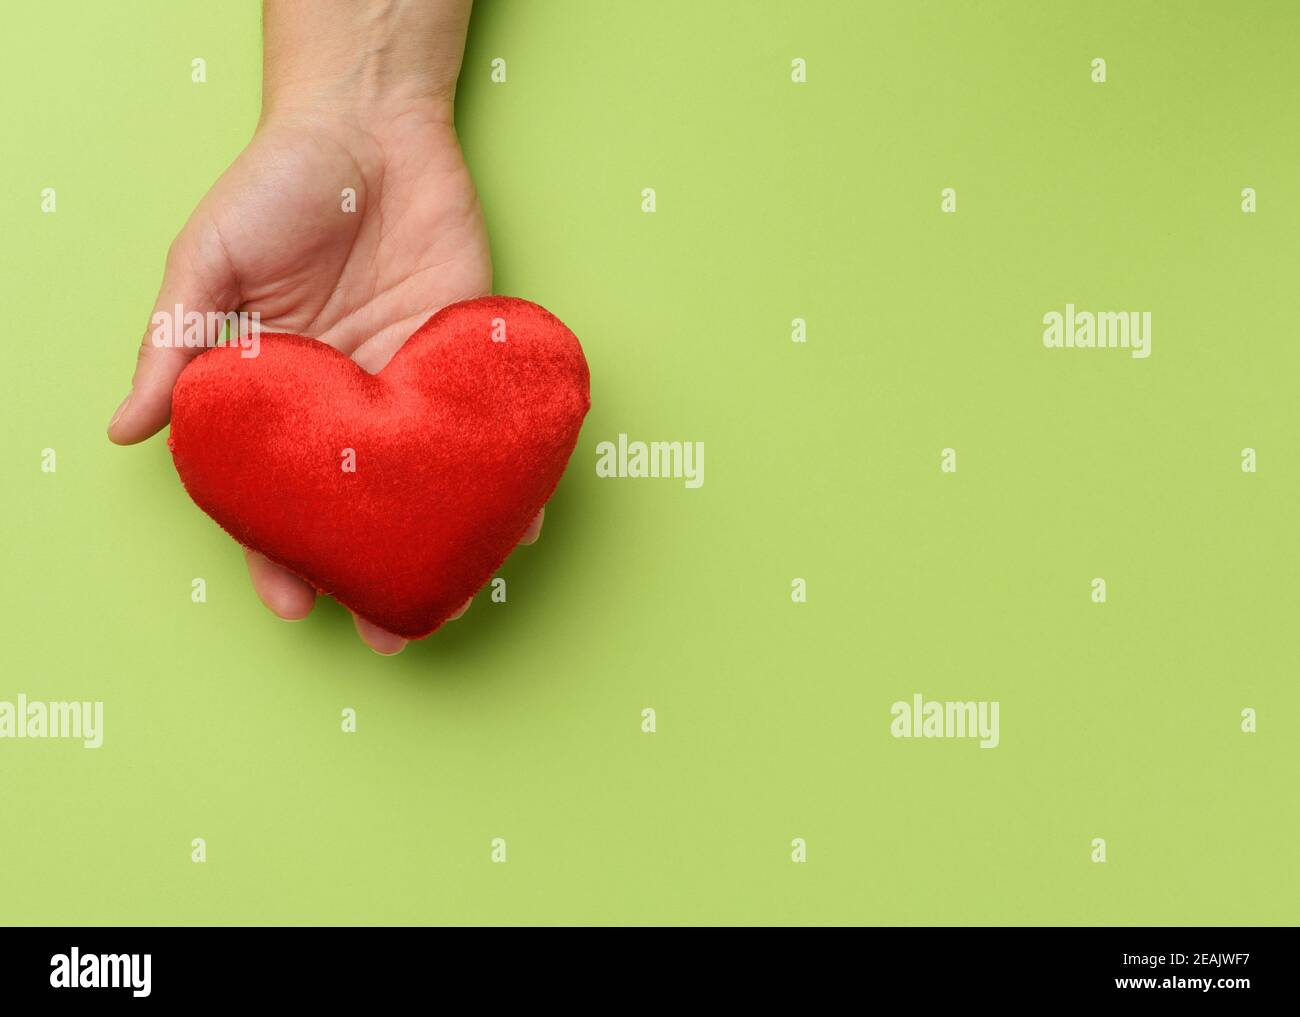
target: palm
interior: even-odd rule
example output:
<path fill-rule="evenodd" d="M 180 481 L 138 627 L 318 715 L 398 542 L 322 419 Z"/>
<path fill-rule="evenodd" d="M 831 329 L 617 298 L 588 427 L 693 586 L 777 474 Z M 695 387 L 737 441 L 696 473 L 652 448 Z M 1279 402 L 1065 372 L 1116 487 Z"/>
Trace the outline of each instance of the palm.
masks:
<path fill-rule="evenodd" d="M 318 338 L 353 356 L 366 370 L 377 371 L 430 314 L 449 303 L 489 293 L 491 272 L 485 228 L 474 188 L 451 125 L 413 114 L 387 123 L 381 133 L 333 120 L 324 125 L 307 119 L 266 125 L 198 208 L 192 225 L 207 230 L 229 261 L 242 309 L 258 312 L 264 330 L 296 332 Z"/>

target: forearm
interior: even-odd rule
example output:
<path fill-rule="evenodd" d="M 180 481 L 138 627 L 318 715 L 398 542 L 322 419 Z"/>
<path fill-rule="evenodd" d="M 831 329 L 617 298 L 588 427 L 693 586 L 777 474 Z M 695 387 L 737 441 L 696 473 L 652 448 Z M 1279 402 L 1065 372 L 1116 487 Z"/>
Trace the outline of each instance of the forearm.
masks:
<path fill-rule="evenodd" d="M 263 114 L 303 109 L 348 112 L 381 108 L 397 112 L 415 105 L 433 104 L 443 108 L 449 121 L 455 87 L 462 59 L 472 0 L 264 0 Z"/>

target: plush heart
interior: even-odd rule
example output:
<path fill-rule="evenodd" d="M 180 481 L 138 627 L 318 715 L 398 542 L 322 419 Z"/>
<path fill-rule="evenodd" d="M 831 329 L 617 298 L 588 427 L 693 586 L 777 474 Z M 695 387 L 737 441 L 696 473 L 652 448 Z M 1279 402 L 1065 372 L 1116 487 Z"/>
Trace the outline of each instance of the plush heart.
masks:
<path fill-rule="evenodd" d="M 170 446 L 177 471 L 193 500 L 240 543 L 259 551 L 375 624 L 407 638 L 425 637 L 484 585 L 509 554 L 551 495 L 570 457 L 589 404 L 589 371 L 577 338 L 546 309 L 518 298 L 490 297 L 453 304 L 434 315 L 409 338 L 379 375 L 370 375 L 344 354 L 319 341 L 288 334 L 262 334 L 257 347 L 217 346 L 200 354 L 183 371 L 173 391 Z"/>

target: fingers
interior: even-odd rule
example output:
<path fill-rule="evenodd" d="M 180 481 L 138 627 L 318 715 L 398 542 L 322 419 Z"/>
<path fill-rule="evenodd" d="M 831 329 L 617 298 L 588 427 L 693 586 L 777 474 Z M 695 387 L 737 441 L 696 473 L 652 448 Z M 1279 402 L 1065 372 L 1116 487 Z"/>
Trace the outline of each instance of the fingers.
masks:
<path fill-rule="evenodd" d="M 530 545 L 534 543 L 539 539 L 544 519 L 545 507 L 543 507 L 534 518 L 518 543 L 521 545 Z"/>
<path fill-rule="evenodd" d="M 132 444 L 143 440 L 160 430 L 169 420 L 173 385 L 186 363 L 205 348 L 215 343 L 222 328 L 216 314 L 237 309 L 239 298 L 237 280 L 215 230 L 191 223 L 184 228 L 169 250 L 162 285 L 140 347 L 130 391 L 107 426 L 109 439 L 118 444 Z"/>
<path fill-rule="evenodd" d="M 258 596 L 267 607 L 280 618 L 291 621 L 301 620 L 309 614 L 315 602 L 315 590 L 301 578 L 277 565 L 258 552 L 246 548 L 245 553 L 251 579 Z M 371 649 L 382 655 L 395 655 L 405 648 L 407 640 L 355 615 L 354 620 L 359 636 Z"/>
<path fill-rule="evenodd" d="M 400 653 L 407 644 L 407 640 L 376 625 L 354 614 L 354 622 L 360 638 L 373 650 L 381 655 L 390 656 Z"/>
<path fill-rule="evenodd" d="M 312 610 L 316 597 L 315 590 L 304 580 L 274 563 L 258 552 L 245 548 L 245 556 L 253 587 L 266 607 L 282 619 L 296 621 L 305 618 Z"/>
<path fill-rule="evenodd" d="M 353 615 L 355 626 L 361 639 L 374 651 L 386 657 L 399 653 L 406 647 L 408 640 L 384 629 L 356 615 Z M 447 621 L 457 620 L 468 610 L 472 602 L 472 597 L 448 617 Z"/>

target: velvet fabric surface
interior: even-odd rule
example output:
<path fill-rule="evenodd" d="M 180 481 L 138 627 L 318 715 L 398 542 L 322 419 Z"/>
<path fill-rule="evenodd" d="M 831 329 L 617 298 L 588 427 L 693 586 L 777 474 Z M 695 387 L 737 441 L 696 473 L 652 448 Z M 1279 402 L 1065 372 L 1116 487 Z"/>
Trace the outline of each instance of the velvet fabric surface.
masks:
<path fill-rule="evenodd" d="M 297 574 L 362 617 L 407 639 L 424 637 L 436 629 L 492 577 L 548 500 L 566 467 L 589 405 L 589 372 L 579 341 L 559 320 L 537 304 L 509 297 L 487 297 L 448 306 L 419 328 L 378 375 L 370 375 L 347 356 L 320 341 L 289 334 L 262 334 L 257 356 L 248 357 L 234 344 L 206 350 L 186 366 L 174 389 L 169 444 L 179 476 L 195 503 L 240 542 Z"/>

